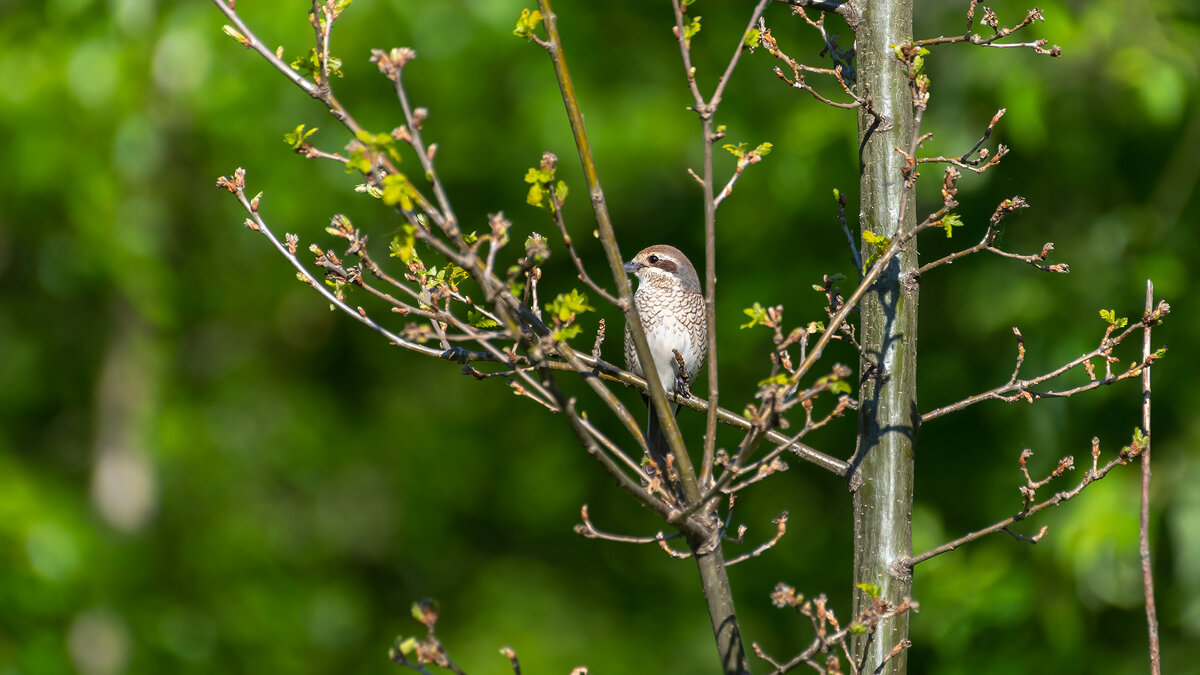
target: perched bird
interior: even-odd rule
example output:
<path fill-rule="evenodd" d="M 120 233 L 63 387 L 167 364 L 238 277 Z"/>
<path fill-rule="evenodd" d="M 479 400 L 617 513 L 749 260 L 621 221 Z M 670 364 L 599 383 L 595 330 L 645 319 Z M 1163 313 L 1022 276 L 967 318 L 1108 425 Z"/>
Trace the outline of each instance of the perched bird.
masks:
<path fill-rule="evenodd" d="M 630 261 L 624 264 L 625 271 L 638 279 L 639 284 L 634 296 L 634 302 L 641 320 L 660 381 L 667 394 L 687 395 L 687 385 L 674 352 L 678 351 L 682 358 L 687 378 L 694 378 L 706 359 L 708 348 L 708 329 L 704 298 L 695 268 L 681 251 L 669 245 L 656 245 L 643 249 Z M 654 406 L 644 394 L 649 410 L 646 438 L 651 457 L 665 473 L 669 448 Z M 625 332 L 624 349 L 627 370 L 645 377 L 636 350 L 631 329 L 627 323 Z M 679 405 L 674 403 L 672 411 L 677 414 Z"/>

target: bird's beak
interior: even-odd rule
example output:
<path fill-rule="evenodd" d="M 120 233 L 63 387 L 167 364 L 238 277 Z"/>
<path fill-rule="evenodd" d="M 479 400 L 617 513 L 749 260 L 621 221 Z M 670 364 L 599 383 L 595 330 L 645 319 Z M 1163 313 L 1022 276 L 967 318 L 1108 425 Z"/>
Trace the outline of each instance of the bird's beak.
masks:
<path fill-rule="evenodd" d="M 628 274 L 635 274 L 645 266 L 634 261 L 624 262 L 624 271 Z"/>

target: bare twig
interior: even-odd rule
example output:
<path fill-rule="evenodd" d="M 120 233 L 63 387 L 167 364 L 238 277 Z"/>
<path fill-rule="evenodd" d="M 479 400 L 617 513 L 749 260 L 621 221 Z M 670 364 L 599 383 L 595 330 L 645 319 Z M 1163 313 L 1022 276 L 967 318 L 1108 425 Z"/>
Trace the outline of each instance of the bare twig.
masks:
<path fill-rule="evenodd" d="M 1034 504 L 1028 486 L 1032 481 L 1022 488 L 1023 508 L 1012 516 L 920 554 L 897 562 L 899 572 L 911 573 L 911 569 L 918 564 L 990 534 L 1001 531 L 1008 531 L 1009 527 L 1047 508 L 1059 505 L 1074 498 L 1089 485 L 1103 478 L 1116 466 L 1126 464 L 1140 455 L 1144 447 L 1141 440 L 1135 436 L 1133 443 L 1118 452 L 1117 456 L 1102 467 L 1098 465 L 1099 452 L 1099 439 L 1092 439 L 1093 464 L 1076 486 L 1069 490 L 1059 492 L 1044 501 Z M 1061 476 L 1067 468 L 1073 464 L 1073 459 L 1068 457 L 1059 463 L 1051 477 Z M 1026 538 L 1016 538 L 1035 544 L 1044 534 L 1043 530 L 1037 536 Z M 1027 455 L 1028 449 L 1022 453 L 1021 460 L 1022 472 Z M 1043 486 L 1049 479 L 1036 483 Z"/>
<path fill-rule="evenodd" d="M 994 243 L 999 233 L 999 226 L 1005 216 L 1019 209 L 1029 206 L 1023 198 L 1017 196 L 1010 199 L 1005 200 L 998 205 L 981 240 L 973 246 L 953 253 L 922 266 L 918 273 L 923 274 L 939 266 L 952 264 L 959 259 L 983 251 L 987 251 L 1000 256 L 1024 262 L 1042 271 L 1054 273 L 1069 273 L 1069 266 L 1065 263 L 1043 264 L 1054 248 L 1054 244 L 1050 242 L 1045 243 L 1039 253 L 1022 255 L 1005 251 L 996 247 Z"/>
<path fill-rule="evenodd" d="M 581 508 L 581 524 L 575 526 L 575 532 L 585 538 L 591 538 L 622 543 L 643 544 L 655 543 L 660 544 L 664 541 L 681 537 L 680 533 L 664 536 L 662 532 L 649 536 L 622 535 L 606 532 L 595 527 L 590 517 L 586 503 Z"/>
<path fill-rule="evenodd" d="M 1171 310 L 1167 303 L 1161 302 L 1140 321 L 1129 326 L 1125 330 L 1114 335 L 1113 326 L 1109 328 L 1096 348 L 1045 374 L 1029 379 L 1016 379 L 1017 371 L 1024 353 L 1023 342 L 1018 345 L 1018 367 L 1008 381 L 1003 385 L 923 414 L 921 418 L 922 423 L 965 408 L 985 400 L 993 399 L 1011 402 L 1022 400 L 1031 402 L 1041 398 L 1062 398 L 1138 376 L 1157 359 L 1158 354 L 1152 353 L 1149 357 L 1131 365 L 1128 369 L 1116 374 L 1110 372 L 1103 378 L 1092 377 L 1087 384 L 1061 390 L 1035 391 L 1031 388 L 1055 379 L 1073 369 L 1082 366 L 1091 373 L 1090 360 L 1103 357 L 1108 368 L 1116 358 L 1111 356 L 1112 350 L 1134 332 L 1162 319 Z"/>
<path fill-rule="evenodd" d="M 837 666 L 836 656 L 831 655 L 821 664 L 816 659 L 816 655 L 827 653 L 834 647 L 842 647 L 853 673 L 859 673 L 862 667 L 850 654 L 846 646 L 851 636 L 867 632 L 868 639 L 873 638 L 877 628 L 883 621 L 905 613 L 919 610 L 919 604 L 907 597 L 895 605 L 875 597 L 854 621 L 843 627 L 836 618 L 824 595 L 819 595 L 811 600 L 807 600 L 790 586 L 780 583 L 770 595 L 775 607 L 790 608 L 811 619 L 815 636 L 811 643 L 791 660 L 782 663 L 770 656 L 756 643 L 751 644 L 755 654 L 773 667 L 772 675 L 786 673 L 802 665 L 808 665 L 821 674 Z M 889 659 L 912 645 L 905 639 L 897 644 L 884 659 Z"/>
<path fill-rule="evenodd" d="M 976 33 L 971 33 L 972 20 L 979 0 L 972 0 L 968 10 L 967 30 L 960 36 L 945 36 L 913 41 L 907 44 L 918 48 L 944 44 L 967 43 L 982 47 L 1005 48 L 1029 48 L 1040 54 L 1056 57 L 1061 56 L 1061 47 L 1054 45 L 1047 48 L 1048 40 L 1044 39 L 1018 43 L 1000 43 L 997 41 L 1005 38 L 1036 22 L 1044 21 L 1042 10 L 1036 8 L 1029 11 L 1021 22 L 1011 27 L 1001 27 L 995 14 L 990 8 L 984 8 L 985 14 L 980 23 L 989 26 L 994 34 L 986 38 Z"/>
<path fill-rule="evenodd" d="M 772 521 L 777 525 L 777 530 L 775 535 L 769 540 L 761 544 L 753 550 L 735 557 L 727 561 L 727 565 L 731 566 L 760 555 L 766 551 L 774 547 L 782 538 L 786 533 L 788 517 L 788 512 L 784 511 L 781 515 Z"/>

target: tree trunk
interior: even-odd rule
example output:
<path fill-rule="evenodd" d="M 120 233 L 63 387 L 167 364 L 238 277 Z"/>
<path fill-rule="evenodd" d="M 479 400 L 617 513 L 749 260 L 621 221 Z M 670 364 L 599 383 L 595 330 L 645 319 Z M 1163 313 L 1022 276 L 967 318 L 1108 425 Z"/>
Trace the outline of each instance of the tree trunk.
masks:
<path fill-rule="evenodd" d="M 691 539 L 689 545 L 695 556 L 720 658 L 722 671 L 726 675 L 748 675 L 749 671 L 727 574 L 727 568 L 721 548 L 720 534 L 716 533 L 713 540 Z"/>
<path fill-rule="evenodd" d="M 910 594 L 911 573 L 898 563 L 912 554 L 911 518 L 913 494 L 914 437 L 919 420 L 915 386 L 918 288 L 918 260 L 915 238 L 891 263 L 862 301 L 860 338 L 865 354 L 861 359 L 859 433 L 856 452 L 847 475 L 853 502 L 855 563 L 854 568 L 854 603 L 856 616 L 874 600 L 857 587 L 862 583 L 880 587 L 882 600 L 895 604 Z M 857 83 L 879 118 L 860 108 L 858 117 L 861 154 L 860 228 L 890 238 L 915 226 L 915 203 L 911 189 L 906 191 L 901 170 L 905 159 L 895 148 L 908 148 L 913 132 L 913 109 L 906 71 L 889 46 L 911 39 L 913 0 L 871 0 L 862 4 L 861 21 L 856 27 Z M 893 647 L 908 636 L 908 614 L 885 620 L 873 636 L 861 635 L 854 641 L 855 654 L 865 653 L 864 672 L 874 672 Z M 905 651 L 891 659 L 883 673 L 905 673 Z"/>

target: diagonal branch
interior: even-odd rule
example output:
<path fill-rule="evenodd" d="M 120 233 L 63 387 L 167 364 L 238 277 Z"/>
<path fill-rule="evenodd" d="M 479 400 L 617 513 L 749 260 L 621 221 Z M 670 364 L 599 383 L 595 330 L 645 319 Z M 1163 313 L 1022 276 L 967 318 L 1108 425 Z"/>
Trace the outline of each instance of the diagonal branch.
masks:
<path fill-rule="evenodd" d="M 1092 439 L 1092 467 L 1086 471 L 1079 483 L 1070 490 L 1058 492 L 1053 496 L 1035 505 L 1029 500 L 1030 494 L 1026 493 L 1026 502 L 1022 509 L 1012 516 L 981 529 L 970 533 L 925 552 L 897 562 L 897 567 L 911 573 L 912 568 L 921 563 L 990 534 L 1001 531 L 1008 532 L 1009 527 L 1045 509 L 1059 505 L 1074 498 L 1091 484 L 1103 478 L 1116 466 L 1127 464 L 1138 457 L 1144 449 L 1143 441 L 1135 435 L 1133 443 L 1119 451 L 1116 457 L 1102 467 L 1098 466 L 1099 452 L 1099 438 Z M 1061 461 L 1052 477 L 1060 475 L 1071 465 L 1072 459 L 1068 457 Z M 1044 532 L 1034 537 L 1021 539 L 1030 543 L 1036 543 Z M 1022 466 L 1027 455 L 1022 454 Z"/>

